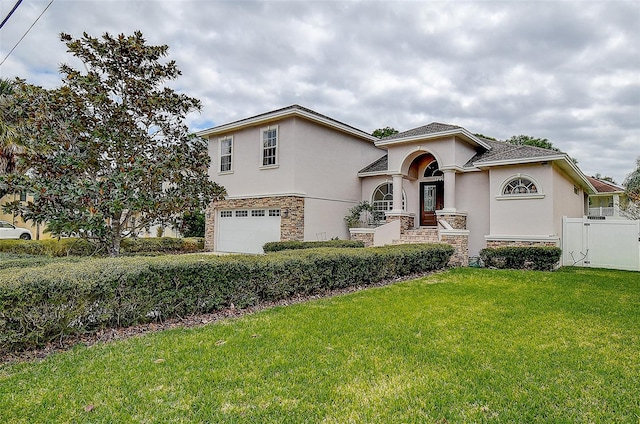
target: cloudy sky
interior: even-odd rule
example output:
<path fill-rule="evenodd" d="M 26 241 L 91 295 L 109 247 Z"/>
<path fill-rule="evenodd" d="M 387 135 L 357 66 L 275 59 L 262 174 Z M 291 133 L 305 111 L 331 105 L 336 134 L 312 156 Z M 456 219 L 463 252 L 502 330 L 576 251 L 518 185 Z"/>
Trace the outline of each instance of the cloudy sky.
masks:
<path fill-rule="evenodd" d="M 547 139 L 576 159 L 585 173 L 612 176 L 619 184 L 635 167 L 635 161 L 640 155 L 640 1 L 350 1 L 271 1 L 121 0 L 55 0 L 0 67 L 1 77 L 20 77 L 49 89 L 60 84 L 59 63 L 83 66 L 67 53 L 57 34 L 65 32 L 79 38 L 84 30 L 95 37 L 105 32 L 130 34 L 140 29 L 150 44 L 168 44 L 170 58 L 176 60 L 184 75 L 172 87 L 203 101 L 203 113 L 190 115 L 190 126 L 194 131 L 297 103 L 368 132 L 388 125 L 402 131 L 435 121 L 463 126 L 470 131 L 504 139 L 519 133 Z M 0 31 L 0 62 L 4 58 L 52 0 L 25 0 Z M 17 1 L 0 0 L 0 15 L 4 18 Z"/>

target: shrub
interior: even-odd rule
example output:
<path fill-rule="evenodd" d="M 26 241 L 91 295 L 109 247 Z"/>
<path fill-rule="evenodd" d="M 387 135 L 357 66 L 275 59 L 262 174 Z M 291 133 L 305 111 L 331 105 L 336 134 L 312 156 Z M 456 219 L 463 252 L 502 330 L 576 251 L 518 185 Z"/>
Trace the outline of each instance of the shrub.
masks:
<path fill-rule="evenodd" d="M 121 241 L 121 249 L 122 253 L 129 254 L 152 253 L 192 253 L 204 250 L 204 238 L 181 238 L 159 237 L 157 238 L 126 238 Z"/>
<path fill-rule="evenodd" d="M 323 248 L 292 251 L 256 256 L 236 255 L 232 256 L 186 255 L 177 256 L 106 258 L 86 260 L 76 263 L 69 261 L 45 264 L 37 267 L 0 270 L 0 341 L 0 352 L 39 346 L 69 334 L 91 333 L 105 327 L 124 326 L 191 314 L 204 313 L 234 305 L 241 308 L 265 301 L 282 299 L 295 294 L 309 294 L 334 288 L 369 284 L 414 273 L 435 270 L 445 266 L 454 250 L 450 245 L 405 245 L 366 249 L 347 249 Z"/>
<path fill-rule="evenodd" d="M 84 239 L 76 238 L 63 238 L 61 239 L 31 240 L 0 240 L 0 252 L 22 255 L 39 255 L 59 257 L 66 256 L 88 256 L 104 254 L 106 250 L 101 250 L 99 246 Z M 190 253 L 204 250 L 204 238 L 174 238 L 164 237 L 162 238 L 140 238 L 136 239 L 128 238 L 122 240 L 121 247 L 121 254 L 176 253 Z"/>
<path fill-rule="evenodd" d="M 309 241 L 305 242 L 297 241 L 291 241 L 269 242 L 264 244 L 263 247 L 264 252 L 276 252 L 286 250 L 292 250 L 309 249 L 323 247 L 346 248 L 363 248 L 365 244 L 361 241 L 349 240 L 328 240 L 326 241 Z"/>
<path fill-rule="evenodd" d="M 60 257 L 69 255 L 84 256 L 88 256 L 96 253 L 97 247 L 91 243 L 83 239 L 73 238 L 63 238 L 61 239 L 29 240 L 0 240 L 0 252 L 24 255 L 40 255 Z"/>
<path fill-rule="evenodd" d="M 561 248 L 555 247 L 530 246 L 526 247 L 511 247 L 485 248 L 480 251 L 480 256 L 484 262 L 485 266 L 503 269 L 522 269 L 545 270 L 553 270 L 558 263 L 560 259 L 562 252 Z"/>

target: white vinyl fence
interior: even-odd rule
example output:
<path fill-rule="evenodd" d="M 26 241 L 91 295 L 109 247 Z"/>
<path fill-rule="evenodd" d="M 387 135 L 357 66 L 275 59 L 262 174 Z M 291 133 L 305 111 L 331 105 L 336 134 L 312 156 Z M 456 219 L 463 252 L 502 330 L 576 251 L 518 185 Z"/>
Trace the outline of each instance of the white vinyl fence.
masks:
<path fill-rule="evenodd" d="M 640 221 L 620 220 L 593 220 L 585 218 L 571 218 L 563 217 L 562 265 L 566 266 L 578 266 L 640 271 Z"/>

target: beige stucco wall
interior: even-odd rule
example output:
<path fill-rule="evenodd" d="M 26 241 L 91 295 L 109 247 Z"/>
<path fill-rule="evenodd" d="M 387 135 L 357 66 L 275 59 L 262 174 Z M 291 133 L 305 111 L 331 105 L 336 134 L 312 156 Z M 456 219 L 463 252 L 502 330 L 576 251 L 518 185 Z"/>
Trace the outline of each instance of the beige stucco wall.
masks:
<path fill-rule="evenodd" d="M 295 126 L 291 120 L 283 120 L 268 124 L 278 126 L 278 167 L 261 168 L 260 158 L 262 145 L 261 131 L 267 124 L 259 125 L 227 133 L 224 136 L 233 135 L 233 171 L 229 173 L 219 173 L 218 142 L 223 136 L 213 136 L 209 138 L 209 153 L 212 160 L 209 171 L 210 178 L 225 187 L 231 197 L 245 196 L 286 194 L 295 193 L 294 177 L 295 173 L 295 145 L 296 141 Z"/>
<path fill-rule="evenodd" d="M 384 150 L 376 148 L 372 143 L 298 117 L 290 117 L 268 123 L 271 127 L 278 125 L 278 166 L 266 168 L 260 167 L 261 131 L 268 124 L 261 124 L 209 138 L 209 153 L 212 159 L 209 174 L 210 178 L 225 187 L 229 199 L 247 199 L 268 196 L 280 196 L 295 195 L 305 198 L 304 240 L 316 240 L 320 237 L 348 239 L 349 233 L 344 219 L 349 209 L 359 202 L 361 197 L 361 187 L 357 172 L 385 154 Z M 219 173 L 218 140 L 229 135 L 233 136 L 233 171 L 229 173 Z"/>
<path fill-rule="evenodd" d="M 354 203 L 350 203 L 306 197 L 305 202 L 304 241 L 327 240 L 336 237 L 345 240 L 349 239 L 349 234 L 346 222 L 344 218 L 348 213 L 348 209 L 353 207 Z"/>
<path fill-rule="evenodd" d="M 405 144 L 396 144 L 389 146 L 389 171 L 398 171 L 403 170 L 406 174 L 406 168 L 411 164 L 411 158 L 424 153 L 429 153 L 433 154 L 438 162 L 440 168 L 463 167 L 470 158 L 474 156 L 476 152 L 474 148 L 467 143 L 454 137 L 444 137 L 446 138 L 424 141 L 417 141 Z"/>
<path fill-rule="evenodd" d="M 562 237 L 562 217 L 566 216 L 570 218 L 577 218 L 586 215 L 584 198 L 585 194 L 582 188 L 579 187 L 569 180 L 565 173 L 557 167 L 553 165 L 553 182 L 554 206 L 553 217 L 555 232 Z"/>
<path fill-rule="evenodd" d="M 505 235 L 516 236 L 525 235 L 546 236 L 558 234 L 554 223 L 554 208 L 553 204 L 554 194 L 554 175 L 552 165 L 522 165 L 518 166 L 505 166 L 493 168 L 489 170 L 490 190 L 490 235 Z M 501 199 L 501 190 L 506 180 L 513 178 L 518 174 L 533 179 L 537 184 L 539 194 L 545 195 L 541 198 L 526 198 L 526 196 L 510 199 Z"/>
<path fill-rule="evenodd" d="M 360 181 L 357 175 L 358 171 L 383 156 L 386 152 L 375 147 L 372 142 L 361 140 L 340 132 L 331 130 L 307 120 L 299 118 L 293 118 L 296 137 L 293 143 L 295 148 L 294 187 L 295 191 L 304 193 L 309 197 L 357 203 L 360 199 Z"/>
<path fill-rule="evenodd" d="M 480 250 L 486 246 L 484 236 L 490 234 L 490 194 L 489 171 L 485 170 L 480 172 L 476 172 L 460 173 L 456 174 L 456 209 L 460 212 L 467 212 L 467 224 L 466 228 L 469 230 L 468 247 L 470 256 L 478 256 Z"/>

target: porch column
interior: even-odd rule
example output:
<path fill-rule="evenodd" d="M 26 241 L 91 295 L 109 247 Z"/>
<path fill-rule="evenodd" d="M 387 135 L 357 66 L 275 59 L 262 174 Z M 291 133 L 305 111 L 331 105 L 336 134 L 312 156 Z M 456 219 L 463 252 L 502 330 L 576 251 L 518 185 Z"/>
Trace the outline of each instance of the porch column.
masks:
<path fill-rule="evenodd" d="M 456 212 L 455 198 L 455 194 L 456 190 L 455 187 L 456 177 L 455 170 L 449 169 L 443 170 L 444 176 L 444 206 L 443 211 L 448 212 Z"/>
<path fill-rule="evenodd" d="M 403 176 L 401 174 L 393 175 L 393 206 L 391 212 L 396 213 L 400 213 L 403 211 L 402 204 L 403 180 Z"/>
<path fill-rule="evenodd" d="M 620 201 L 619 196 L 618 194 L 614 194 L 613 197 L 613 216 L 619 216 L 620 206 Z"/>

